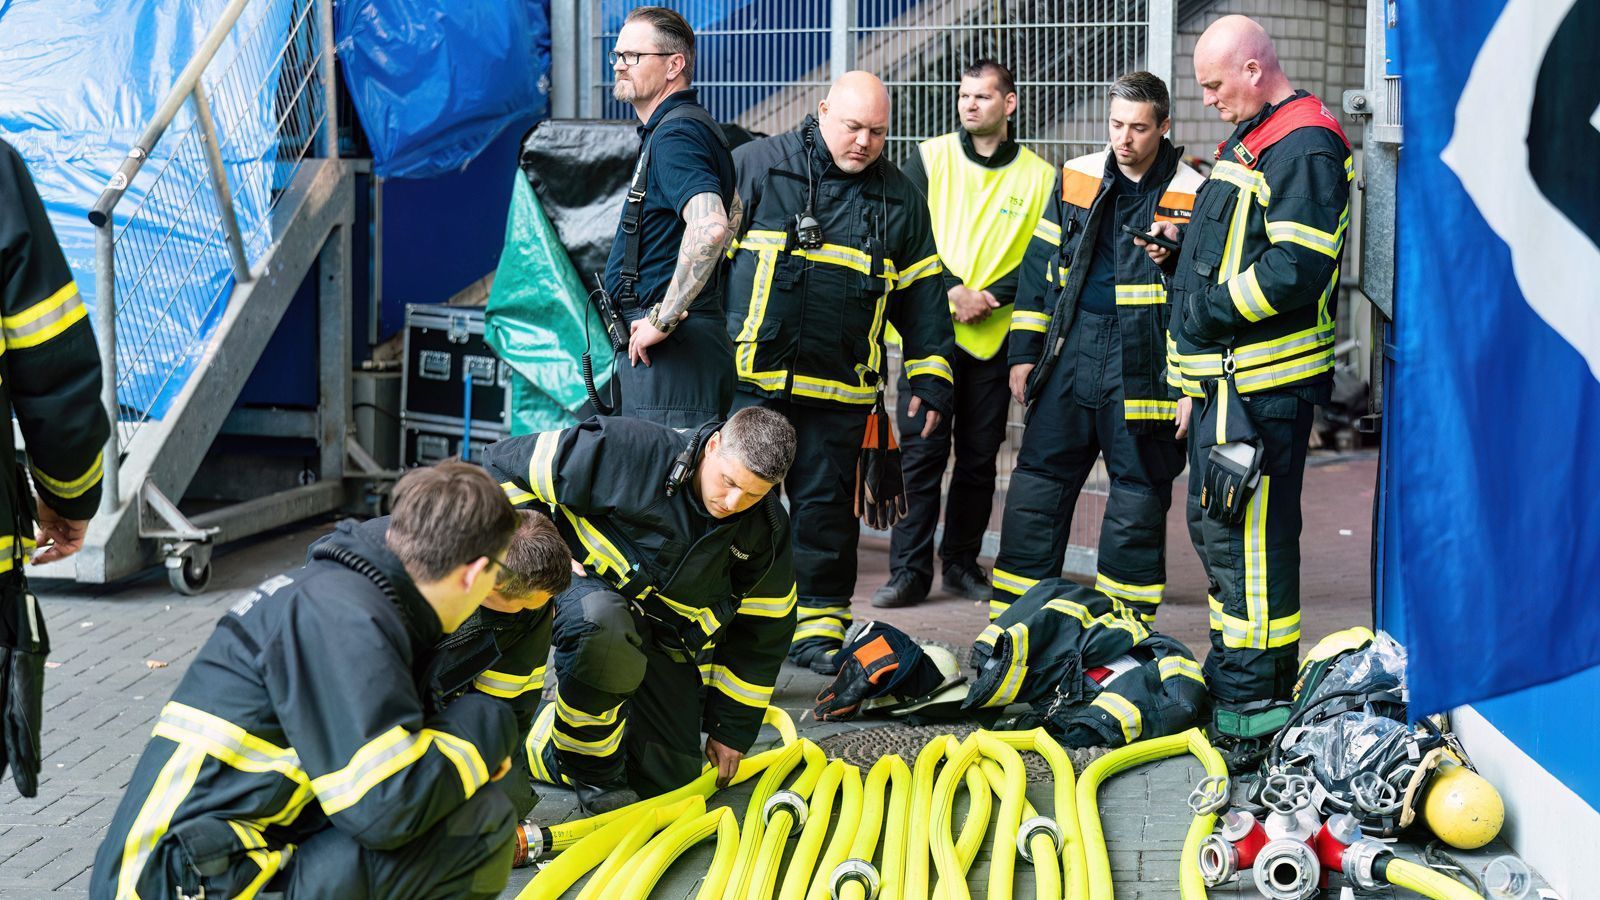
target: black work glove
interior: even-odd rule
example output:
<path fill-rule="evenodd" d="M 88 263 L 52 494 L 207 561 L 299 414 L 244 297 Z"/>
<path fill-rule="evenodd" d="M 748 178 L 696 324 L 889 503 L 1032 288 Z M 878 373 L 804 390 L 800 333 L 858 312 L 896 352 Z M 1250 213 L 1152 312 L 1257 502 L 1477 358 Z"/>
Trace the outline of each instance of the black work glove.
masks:
<path fill-rule="evenodd" d="M 17 593 L 7 592 L 1 600 L 9 639 L 0 654 L 0 697 L 4 698 L 0 712 L 0 734 L 5 742 L 0 757 L 0 776 L 8 762 L 11 767 L 13 780 L 22 797 L 36 796 L 42 757 L 40 746 L 45 661 L 49 650 L 47 630 L 37 599 L 28 591 Z"/>
<path fill-rule="evenodd" d="M 1259 468 L 1261 449 L 1258 443 L 1236 442 L 1210 448 L 1202 483 L 1201 506 L 1211 518 L 1230 525 L 1244 521 L 1249 502 L 1259 478 Z"/>
<path fill-rule="evenodd" d="M 854 512 L 872 529 L 887 530 L 904 517 L 907 511 L 898 442 L 883 406 L 881 390 L 872 411 L 869 415 L 857 461 Z"/>

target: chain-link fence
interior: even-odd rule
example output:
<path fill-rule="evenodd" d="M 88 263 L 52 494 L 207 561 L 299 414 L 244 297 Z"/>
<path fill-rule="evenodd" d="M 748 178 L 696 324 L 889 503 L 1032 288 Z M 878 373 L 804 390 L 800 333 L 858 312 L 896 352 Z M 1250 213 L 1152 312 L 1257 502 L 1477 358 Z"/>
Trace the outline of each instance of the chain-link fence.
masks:
<path fill-rule="evenodd" d="M 1013 69 L 1020 102 L 1012 123 L 1017 137 L 1054 164 L 1105 145 L 1109 86 L 1120 74 L 1144 68 L 1169 76 L 1174 0 L 750 0 L 730 6 L 725 0 L 698 0 L 675 6 L 695 26 L 697 41 L 695 84 L 701 100 L 715 116 L 759 133 L 779 133 L 796 127 L 824 95 L 834 76 L 851 68 L 873 71 L 889 86 L 893 109 L 888 155 L 903 162 L 918 142 L 958 128 L 955 107 L 961 71 L 977 59 L 992 58 Z M 611 98 L 612 74 L 605 61 L 632 1 L 602 0 L 579 10 L 581 90 L 575 112 L 584 117 L 631 119 L 633 110 Z M 1071 534 L 1068 569 L 1091 572 L 1108 485 L 1102 465 L 1097 465 L 1078 503 Z M 998 459 L 999 483 L 986 540 L 986 554 L 995 551 L 1004 496 L 1023 431 L 1023 409 L 1010 403 L 1007 442 Z M 899 364 L 898 353 L 891 351 L 891 385 Z"/>

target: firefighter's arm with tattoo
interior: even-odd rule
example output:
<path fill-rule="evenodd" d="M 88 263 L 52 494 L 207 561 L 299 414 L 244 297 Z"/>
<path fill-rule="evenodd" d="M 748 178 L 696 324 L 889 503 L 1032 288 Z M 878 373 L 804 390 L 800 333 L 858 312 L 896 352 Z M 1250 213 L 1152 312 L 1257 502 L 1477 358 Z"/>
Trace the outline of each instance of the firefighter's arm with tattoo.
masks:
<path fill-rule="evenodd" d="M 694 195 L 685 205 L 682 214 L 685 228 L 673 276 L 655 314 L 658 322 L 676 324 L 684 318 L 691 303 L 710 280 L 716 269 L 723 262 L 728 246 L 742 220 L 742 203 L 736 194 L 730 210 L 725 207 L 720 196 L 712 191 Z M 633 323 L 629 349 L 630 363 L 650 365 L 647 348 L 664 340 L 667 334 L 650 323 L 647 318 Z"/>

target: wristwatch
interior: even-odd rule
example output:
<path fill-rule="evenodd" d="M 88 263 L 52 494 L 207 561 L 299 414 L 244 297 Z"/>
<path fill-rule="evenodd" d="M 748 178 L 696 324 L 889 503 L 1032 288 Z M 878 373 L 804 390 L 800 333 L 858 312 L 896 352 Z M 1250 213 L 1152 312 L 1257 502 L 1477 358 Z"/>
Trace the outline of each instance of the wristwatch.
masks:
<path fill-rule="evenodd" d="M 647 313 L 647 322 L 663 334 L 670 334 L 682 320 L 682 316 L 669 322 L 660 319 L 660 302 L 650 308 Z"/>

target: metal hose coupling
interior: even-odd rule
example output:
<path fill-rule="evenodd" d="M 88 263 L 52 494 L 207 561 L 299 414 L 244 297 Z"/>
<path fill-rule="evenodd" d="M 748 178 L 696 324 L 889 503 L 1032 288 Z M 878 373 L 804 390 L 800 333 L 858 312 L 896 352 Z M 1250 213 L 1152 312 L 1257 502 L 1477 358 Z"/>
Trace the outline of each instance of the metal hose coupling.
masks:
<path fill-rule="evenodd" d="M 1053 818 L 1046 816 L 1035 816 L 1022 822 L 1017 833 L 1016 843 L 1019 855 L 1029 864 L 1034 861 L 1030 846 L 1033 836 L 1038 833 L 1043 833 L 1049 836 L 1053 843 L 1054 853 L 1059 853 L 1063 845 L 1063 835 L 1059 825 Z"/>
<path fill-rule="evenodd" d="M 806 801 L 793 791 L 789 790 L 783 790 L 774 793 L 764 804 L 762 813 L 764 821 L 770 823 L 774 812 L 779 808 L 786 808 L 790 810 L 794 820 L 793 828 L 803 828 L 806 822 L 808 809 Z"/>
<path fill-rule="evenodd" d="M 1390 853 L 1389 848 L 1375 839 L 1361 839 L 1346 848 L 1341 857 L 1341 871 L 1347 880 L 1359 890 L 1374 891 L 1386 886 L 1386 882 L 1380 879 L 1376 871 L 1376 864 L 1379 859 Z"/>
<path fill-rule="evenodd" d="M 1270 811 L 1264 826 L 1268 836 L 1274 839 L 1294 838 L 1303 842 L 1311 839 L 1320 823 L 1316 823 L 1314 814 L 1308 817 L 1301 812 L 1310 808 L 1312 782 L 1309 777 L 1297 774 L 1277 773 L 1269 776 L 1261 793 L 1261 801 Z"/>
<path fill-rule="evenodd" d="M 845 885 L 853 881 L 861 884 L 865 892 L 866 900 L 875 900 L 880 886 L 880 876 L 878 870 L 868 861 L 857 858 L 849 858 L 840 863 L 832 872 L 829 891 L 831 900 L 840 900 Z"/>
<path fill-rule="evenodd" d="M 1270 841 L 1257 857 L 1253 867 L 1254 881 L 1259 892 L 1272 900 L 1309 900 L 1319 892 L 1322 868 L 1313 849 L 1301 839 L 1283 838 Z"/>
<path fill-rule="evenodd" d="M 524 868 L 532 865 L 550 850 L 550 835 L 534 823 L 525 821 L 518 824 L 514 831 L 515 849 L 512 862 L 512 868 Z"/>
<path fill-rule="evenodd" d="M 1239 872 L 1239 853 L 1235 846 L 1220 834 L 1214 833 L 1201 840 L 1198 858 L 1198 865 L 1205 887 L 1218 887 L 1228 883 L 1236 878 Z"/>

